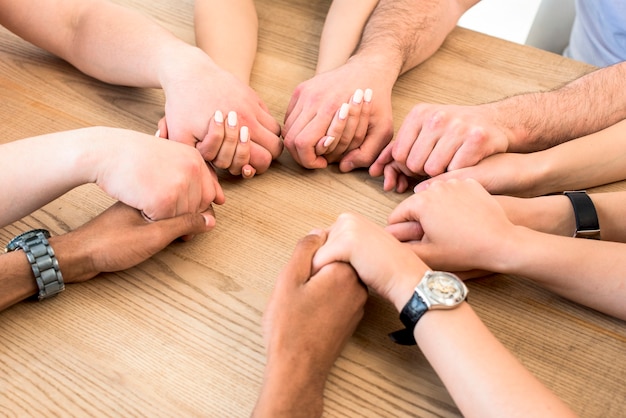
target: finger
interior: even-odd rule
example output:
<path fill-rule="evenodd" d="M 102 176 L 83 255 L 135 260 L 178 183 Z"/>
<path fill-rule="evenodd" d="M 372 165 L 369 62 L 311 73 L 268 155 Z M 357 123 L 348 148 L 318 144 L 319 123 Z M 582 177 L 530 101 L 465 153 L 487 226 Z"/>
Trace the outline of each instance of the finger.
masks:
<path fill-rule="evenodd" d="M 156 137 L 164 138 L 168 138 L 168 133 L 166 120 L 165 116 L 159 120 L 157 127 L 159 127 L 158 128 L 155 134 Z"/>
<path fill-rule="evenodd" d="M 393 161 L 392 148 L 396 142 L 391 142 L 385 147 L 369 169 L 369 174 L 373 177 L 378 177 L 384 174 L 384 170 L 386 166 Z"/>
<path fill-rule="evenodd" d="M 256 169 L 251 165 L 247 164 L 243 166 L 242 171 L 242 177 L 245 179 L 250 179 L 254 177 L 256 173 Z"/>
<path fill-rule="evenodd" d="M 444 135 L 438 140 L 424 164 L 423 171 L 429 176 L 433 177 L 446 172 L 449 164 L 461 145 L 456 141 L 454 141 Z M 412 168 L 410 164 L 409 166 L 410 170 Z"/>
<path fill-rule="evenodd" d="M 236 175 L 242 174 L 242 169 L 244 165 L 248 165 L 250 160 L 250 151 L 249 132 L 247 126 L 241 126 L 239 134 L 239 141 L 236 148 L 232 163 L 228 170 L 231 174 Z"/>
<path fill-rule="evenodd" d="M 249 130 L 250 134 L 250 140 L 258 144 L 269 151 L 273 159 L 278 158 L 282 153 L 284 146 L 283 142 L 280 137 L 257 122 L 253 122 L 254 128 Z M 239 120 L 239 124 L 241 125 L 245 124 L 245 120 Z"/>
<path fill-rule="evenodd" d="M 385 229 L 385 230 L 393 235 L 397 239 L 402 242 L 408 242 L 421 240 L 423 238 L 424 232 L 419 222 L 404 222 L 400 223 L 389 224 Z"/>
<path fill-rule="evenodd" d="M 227 169 L 231 166 L 236 149 L 239 138 L 239 132 L 238 117 L 236 112 L 232 111 L 228 113 L 226 122 L 224 139 L 216 157 L 213 161 L 213 165 L 218 168 Z"/>
<path fill-rule="evenodd" d="M 372 94 L 373 94 L 371 89 L 366 89 L 364 93 L 363 103 L 361 109 L 358 124 L 356 129 L 352 140 L 347 150 L 350 151 L 354 149 L 359 148 L 364 141 L 369 127 L 369 118 L 371 113 L 372 105 L 371 106 Z"/>
<path fill-rule="evenodd" d="M 399 174 L 399 170 L 397 170 L 395 166 L 397 164 L 393 162 L 384 167 L 384 172 L 383 191 L 393 191 L 396 187 L 398 180 Z"/>
<path fill-rule="evenodd" d="M 179 238 L 183 237 L 187 240 L 196 235 L 209 231 L 215 224 L 215 218 L 208 212 L 203 214 L 199 213 L 188 213 L 149 224 L 150 228 L 158 229 L 161 233 L 153 235 L 160 238 L 163 247 Z"/>
<path fill-rule="evenodd" d="M 307 282 L 310 278 L 312 274 L 312 263 L 313 257 L 317 251 L 325 242 L 327 235 L 324 231 L 316 230 L 310 233 L 298 242 L 290 259 L 277 280 L 276 286 L 291 285 L 295 287 L 299 286 Z"/>
<path fill-rule="evenodd" d="M 273 160 L 271 155 L 268 150 L 253 142 L 250 142 L 250 161 L 249 165 L 253 168 L 254 174 L 262 174 L 269 169 Z"/>
<path fill-rule="evenodd" d="M 424 167 L 435 147 L 442 140 L 443 130 L 443 126 L 446 122 L 446 113 L 442 111 L 437 111 L 427 119 L 423 123 L 419 130 L 409 153 L 406 157 L 406 164 L 413 172 L 424 175 L 427 174 Z M 394 158 L 399 161 L 399 159 L 394 151 Z"/>
<path fill-rule="evenodd" d="M 336 141 L 336 137 L 332 136 L 325 136 L 319 140 L 315 147 L 315 151 L 317 155 L 322 155 L 326 153 L 330 146 Z"/>
<path fill-rule="evenodd" d="M 211 203 L 215 203 L 219 205 L 225 203 L 225 196 L 222 188 L 219 182 L 218 177 L 214 169 L 211 165 L 207 163 L 207 168 L 209 169 L 211 176 L 211 182 L 206 185 L 207 189 L 205 189 L 205 196 L 210 197 L 211 201 L 205 202 L 205 207 L 209 207 Z"/>
<path fill-rule="evenodd" d="M 356 168 L 365 167 L 369 167 L 383 149 L 391 140 L 393 136 L 393 125 L 391 121 L 387 123 L 381 123 L 373 127 L 363 143 L 360 147 L 351 151 L 344 156 L 341 160 L 339 168 L 343 172 L 351 171 Z"/>
<path fill-rule="evenodd" d="M 363 103 L 363 99 L 364 93 L 362 89 L 357 89 L 352 97 L 350 101 L 344 129 L 339 141 L 337 142 L 335 147 L 327 156 L 327 160 L 332 161 L 337 161 L 350 146 L 354 139 L 354 135 L 359 124 L 361 111 Z"/>
<path fill-rule="evenodd" d="M 350 105 L 346 103 L 343 103 L 335 114 L 331 123 L 326 133 L 327 136 L 335 138 L 329 146 L 327 150 L 326 154 L 331 154 L 336 147 L 339 141 L 335 140 L 337 139 L 341 140 L 344 132 L 349 114 L 350 109 Z"/>
<path fill-rule="evenodd" d="M 196 144 L 196 147 L 206 161 L 212 161 L 216 158 L 224 140 L 224 118 L 221 111 L 217 110 L 209 123 L 209 126 L 207 134 L 201 141 Z"/>

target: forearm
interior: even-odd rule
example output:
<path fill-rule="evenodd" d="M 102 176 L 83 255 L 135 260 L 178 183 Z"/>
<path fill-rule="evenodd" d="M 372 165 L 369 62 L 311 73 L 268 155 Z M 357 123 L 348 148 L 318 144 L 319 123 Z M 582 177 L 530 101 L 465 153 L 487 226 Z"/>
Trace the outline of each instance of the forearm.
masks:
<path fill-rule="evenodd" d="M 106 160 L 106 154 L 113 145 L 107 140 L 112 130 L 105 128 L 87 128 L 78 130 L 54 133 L 11 142 L 0 146 L 0 167 L 2 167 L 2 181 L 0 181 L 0 227 L 9 224 L 29 214 L 74 188 L 80 185 L 95 181 L 95 173 L 100 162 Z"/>
<path fill-rule="evenodd" d="M 487 105 L 497 111 L 499 124 L 509 129 L 513 134 L 510 140 L 509 152 L 527 152 L 545 149 L 574 138 L 578 138 L 601 130 L 626 118 L 626 78 L 626 62 L 594 71 L 553 91 L 520 95 Z"/>
<path fill-rule="evenodd" d="M 355 50 L 358 44 L 365 25 L 373 10 L 378 2 L 378 0 L 334 0 L 329 9 L 325 22 L 320 41 L 316 73 L 320 73 L 334 69 L 345 63 Z"/>
<path fill-rule="evenodd" d="M 0 0 L 4 15 L 0 17 L 5 26 L 23 38 L 59 56 L 89 75 L 109 83 L 141 87 L 162 87 L 162 82 L 175 63 L 196 56 L 193 52 L 196 48 L 182 41 L 147 17 L 137 11 L 102 0 L 87 0 L 51 1 L 23 0 L 19 2 Z"/>
<path fill-rule="evenodd" d="M 418 0 L 380 0 L 366 26 L 358 49 L 354 57 L 367 62 L 373 62 L 385 66 L 388 72 L 397 76 L 413 68 L 427 59 L 439 48 L 447 36 L 454 28 L 461 15 L 474 4 L 477 0 Z"/>
<path fill-rule="evenodd" d="M 32 268 L 23 250 L 18 250 L 0 255 L 0 311 L 26 299 L 37 295 L 38 289 Z M 50 237 L 49 242 L 55 253 L 64 282 L 67 284 L 93 277 L 96 273 L 91 268 L 88 256 L 82 254 L 80 243 L 73 243 L 69 233 L 61 236 Z"/>
<path fill-rule="evenodd" d="M 549 149 L 528 155 L 528 166 L 535 170 L 533 177 L 533 183 L 530 187 L 531 194 L 539 195 L 567 190 L 584 189 L 626 179 L 626 119 L 606 129 L 575 140 L 564 143 Z"/>
<path fill-rule="evenodd" d="M 195 0 L 195 12 L 194 16 L 196 43 L 203 51 L 207 53 L 218 66 L 234 75 L 247 84 L 249 84 L 250 76 L 257 49 L 258 21 L 254 2 L 250 0 L 232 0 L 227 2 L 212 0 Z"/>
<path fill-rule="evenodd" d="M 626 259 L 623 255 L 626 249 L 625 244 L 560 236 L 537 232 L 517 225 L 499 244 L 489 257 L 482 262 L 480 267 L 486 270 L 527 277 L 543 287 L 568 299 L 621 319 L 626 319 L 626 307 L 623 303 L 626 285 Z"/>
<path fill-rule="evenodd" d="M 423 353 L 440 377 L 464 416 L 471 417 L 508 417 L 549 416 L 562 417 L 574 415 L 569 408 L 532 375 L 490 332 L 466 302 L 457 308 L 449 311 L 430 311 L 421 318 L 415 329 L 414 334 L 419 346 Z"/>

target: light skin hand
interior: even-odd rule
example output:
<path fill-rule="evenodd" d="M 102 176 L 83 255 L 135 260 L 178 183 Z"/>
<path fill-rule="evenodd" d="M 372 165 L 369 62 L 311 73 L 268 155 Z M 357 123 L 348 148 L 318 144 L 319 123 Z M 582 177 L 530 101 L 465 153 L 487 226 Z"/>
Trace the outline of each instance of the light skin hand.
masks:
<path fill-rule="evenodd" d="M 428 267 L 412 252 L 410 248 L 402 244 L 390 234 L 361 215 L 350 213 L 346 213 L 339 216 L 337 220 L 329 229 L 327 242 L 318 250 L 313 260 L 313 269 L 318 269 L 326 264 L 339 261 L 351 264 L 363 282 L 383 297 L 391 301 L 400 311 L 409 299 L 415 287 Z"/>
<path fill-rule="evenodd" d="M 362 317 L 367 294 L 366 288 L 359 281 L 353 269 L 345 263 L 333 263 L 324 266 L 316 272 L 312 272 L 311 263 L 314 254 L 324 242 L 326 235 L 322 230 L 305 237 L 298 243 L 290 260 L 278 277 L 263 318 L 263 332 L 267 350 L 267 363 L 263 389 L 253 413 L 253 417 L 313 417 L 321 415 L 323 408 L 323 391 L 328 374 Z"/>
<path fill-rule="evenodd" d="M 415 173 L 411 172 L 406 166 L 397 162 L 393 158 L 392 153 L 394 142 L 391 142 L 385 147 L 376 160 L 369 168 L 369 172 L 372 177 L 377 177 L 384 176 L 384 180 L 383 187 L 384 191 L 392 191 L 394 190 L 399 193 L 404 193 L 409 187 L 410 179 L 420 177 Z"/>
<path fill-rule="evenodd" d="M 215 218 L 211 207 L 204 214 L 194 213 L 186 214 L 155 222 L 149 222 L 144 219 L 140 212 L 122 203 L 118 202 L 90 221 L 77 229 L 66 234 L 50 238 L 50 242 L 55 250 L 66 283 L 81 282 L 90 279 L 100 273 L 120 271 L 134 266 L 146 260 L 163 249 L 178 238 L 189 237 L 211 230 L 215 224 Z"/>
<path fill-rule="evenodd" d="M 475 165 L 484 158 L 495 153 L 506 152 L 509 144 L 508 132 L 497 124 L 493 110 L 485 106 L 466 106 L 419 104 L 413 108 L 399 129 L 392 151 L 394 161 L 407 167 L 410 171 L 419 175 L 435 176 L 445 172 Z"/>
<path fill-rule="evenodd" d="M 372 101 L 365 113 L 358 115 L 359 124 L 353 125 L 342 136 L 350 134 L 354 130 L 347 146 L 346 139 L 336 138 L 338 144 L 343 141 L 340 150 L 345 147 L 342 154 L 331 155 L 330 159 L 334 160 L 341 159 L 340 171 L 349 171 L 354 168 L 369 166 L 391 138 L 393 134 L 393 124 L 391 112 L 391 90 L 396 79 L 388 80 L 388 75 L 382 75 L 378 78 L 379 73 L 384 73 L 384 68 L 377 68 L 373 65 L 369 66 L 353 57 L 348 63 L 334 70 L 316 76 L 302 83 L 296 88 L 286 112 L 284 131 L 285 145 L 295 160 L 305 168 L 324 168 L 327 164 L 326 158 L 316 155 L 316 145 L 327 133 L 335 116 L 342 103 L 359 88 L 369 87 L 378 94 L 376 101 Z M 357 147 L 362 131 L 366 131 L 363 142 Z M 369 122 L 366 129 L 360 118 L 367 118 Z M 356 121 L 356 112 L 350 116 Z M 355 111 L 357 106 L 351 106 Z"/>
<path fill-rule="evenodd" d="M 163 86 L 166 96 L 165 116 L 167 128 L 167 137 L 172 140 L 194 146 L 197 141 L 206 137 L 211 122 L 217 110 L 235 111 L 238 116 L 238 124 L 249 128 L 250 140 L 259 147 L 251 147 L 251 163 L 259 173 L 266 171 L 272 161 L 282 154 L 283 144 L 279 137 L 280 127 L 256 92 L 233 75 L 217 67 L 201 50 L 197 51 L 206 58 L 196 66 L 187 65 L 179 70 L 176 76 Z M 162 123 L 158 128 L 163 132 Z"/>
<path fill-rule="evenodd" d="M 462 180 L 435 181 L 425 190 L 417 193 L 399 204 L 397 208 L 390 214 L 386 230 L 402 242 L 407 242 L 412 250 L 429 265 L 436 269 L 456 271 L 465 271 L 477 269 L 489 271 L 499 271 L 499 263 L 515 246 L 516 226 L 510 221 L 501 205 L 475 180 Z"/>
<path fill-rule="evenodd" d="M 207 165 L 196 149 L 173 142 L 130 131 L 121 131 L 110 141 L 122 141 L 124 152 L 119 153 L 113 143 L 103 144 L 101 152 L 96 151 L 92 154 L 93 162 L 93 181 L 111 196 L 135 208 L 142 210 L 150 219 L 155 220 L 172 217 L 184 213 L 207 211 L 212 203 L 222 204 L 225 200 L 223 192 L 215 174 Z M 109 158 L 105 158 L 107 153 L 115 153 Z M 129 184 L 128 179 L 134 179 Z"/>
<path fill-rule="evenodd" d="M 502 153 L 493 155 L 484 159 L 474 166 L 447 172 L 421 182 L 416 185 L 414 189 L 416 193 L 424 190 L 435 181 L 474 179 L 492 194 L 504 194 L 525 197 L 536 196 L 540 193 L 536 189 L 536 179 L 541 178 L 541 172 L 543 168 L 538 157 L 537 153 L 527 154 Z"/>

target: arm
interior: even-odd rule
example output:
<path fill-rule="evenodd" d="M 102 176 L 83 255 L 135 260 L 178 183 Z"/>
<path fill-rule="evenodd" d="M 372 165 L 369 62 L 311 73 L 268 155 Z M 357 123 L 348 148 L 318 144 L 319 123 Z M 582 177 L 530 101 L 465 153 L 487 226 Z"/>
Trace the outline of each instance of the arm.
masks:
<path fill-rule="evenodd" d="M 464 303 L 454 310 L 426 312 L 415 328 L 414 335 L 423 353 L 440 377 L 464 416 L 489 417 L 516 416 L 574 416 L 567 406 L 539 382 L 489 331 L 468 304 Z M 314 256 L 314 268 L 336 261 L 349 262 L 363 281 L 383 297 L 392 302 L 398 311 L 402 310 L 428 266 L 406 246 L 401 244 L 392 236 L 359 215 L 343 214 L 331 228 L 326 244 Z"/>
<path fill-rule="evenodd" d="M 147 222 L 138 211 L 118 202 L 91 221 L 72 232 L 50 238 L 49 242 L 56 255 L 63 278 L 67 284 L 85 281 L 102 272 L 113 272 L 126 269 L 142 262 L 158 252 L 179 237 L 196 235 L 211 230 L 216 223 L 212 211 L 204 215 L 198 214 L 188 214 L 156 222 Z M 23 251 L 17 250 L 0 256 L 0 311 L 37 293 L 37 287 L 31 267 Z"/>
<path fill-rule="evenodd" d="M 363 141 L 354 145 L 348 142 L 343 147 L 335 149 L 328 157 L 329 161 L 341 160 L 339 166 L 342 171 L 349 171 L 355 168 L 369 166 L 394 134 L 391 110 L 391 91 L 399 75 L 424 61 L 437 50 L 449 32 L 454 28 L 459 16 L 477 1 L 437 0 L 422 1 L 406 0 L 380 0 L 368 21 L 362 35 L 359 46 L 348 62 L 334 70 L 325 72 L 299 85 L 294 92 L 285 116 L 284 136 L 287 149 L 301 165 L 310 168 L 324 167 L 325 163 L 315 154 L 315 145 L 325 134 L 336 111 L 356 89 L 372 88 L 377 97 L 372 103 L 367 134 Z"/>
<path fill-rule="evenodd" d="M 476 182 L 472 180 L 446 182 L 434 182 L 426 191 L 420 192 L 401 203 L 389 217 L 388 231 L 402 241 L 408 242 L 413 251 L 435 268 L 458 271 L 477 269 L 527 277 L 544 287 L 569 299 L 622 319 L 626 319 L 626 310 L 623 303 L 626 272 L 626 260 L 623 256 L 625 245 L 618 243 L 572 238 L 574 227 L 573 212 L 566 197 L 553 202 L 556 211 L 567 212 L 566 219 L 553 221 L 567 236 L 558 236 L 532 230 L 527 227 L 512 224 L 502 206 Z M 607 201 L 599 202 L 598 211 L 601 215 L 602 228 L 610 237 L 609 228 L 623 217 L 623 208 L 606 208 Z M 623 235 L 623 227 L 619 227 L 616 235 Z M 612 204 L 623 200 L 625 196 L 621 195 Z M 615 215 L 611 222 L 606 220 Z M 615 216 L 620 210 L 622 215 Z"/>
<path fill-rule="evenodd" d="M 358 45 L 365 25 L 375 7 L 378 3 L 378 0 L 333 0 L 329 9 L 321 35 L 316 72 L 318 74 L 332 70 L 344 64 L 354 52 Z"/>
<path fill-rule="evenodd" d="M 566 190 L 583 189 L 626 179 L 626 167 L 624 163 L 626 142 L 626 120 L 600 131 L 559 145 L 545 150 L 528 154 L 497 154 L 483 160 L 475 166 L 448 172 L 416 185 L 416 191 L 423 190 L 434 181 L 441 180 L 473 178 L 483 185 L 490 193 L 523 196 L 536 196 Z"/>
<path fill-rule="evenodd" d="M 198 152 L 190 147 L 128 130 L 95 127 L 56 133 L 29 138 L 0 145 L 0 166 L 3 170 L 0 186 L 0 225 L 6 225 L 29 214 L 77 186 L 88 183 L 96 183 L 112 197 L 143 211 L 154 220 L 189 212 L 202 212 L 208 210 L 212 202 L 220 204 L 224 202 L 224 195 L 215 175 L 211 172 Z M 28 167 L 37 167 L 36 175 L 29 175 Z"/>
<path fill-rule="evenodd" d="M 317 417 L 322 415 L 324 387 L 332 366 L 355 329 L 363 314 L 363 309 L 367 296 L 366 288 L 362 285 L 349 265 L 342 263 L 335 263 L 324 267 L 315 273 L 311 269 L 311 261 L 315 252 L 324 242 L 326 235 L 321 230 L 307 236 L 299 242 L 289 262 L 278 278 L 263 318 L 263 328 L 267 352 L 267 362 L 262 390 L 253 414 L 254 417 Z"/>
<path fill-rule="evenodd" d="M 420 104 L 414 107 L 403 123 L 398 133 L 393 149 L 393 161 L 405 167 L 414 174 L 435 176 L 445 172 L 475 165 L 484 158 L 499 152 L 532 152 L 546 149 L 575 138 L 591 134 L 614 124 L 626 118 L 626 110 L 622 105 L 626 100 L 626 62 L 597 70 L 552 91 L 523 94 L 492 103 L 474 106 Z M 373 168 L 373 175 L 382 175 L 383 167 L 392 160 L 377 161 Z"/>
<path fill-rule="evenodd" d="M 254 1 L 250 0 L 231 0 L 226 2 L 213 0 L 195 0 L 194 25 L 197 45 L 211 57 L 215 63 L 225 70 L 233 74 L 245 84 L 249 84 L 251 72 L 257 48 L 258 21 Z"/>

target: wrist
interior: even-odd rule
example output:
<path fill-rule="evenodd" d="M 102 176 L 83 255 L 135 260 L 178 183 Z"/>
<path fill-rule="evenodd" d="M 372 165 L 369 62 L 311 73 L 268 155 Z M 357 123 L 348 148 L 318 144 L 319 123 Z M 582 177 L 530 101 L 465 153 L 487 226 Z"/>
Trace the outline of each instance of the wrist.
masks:
<path fill-rule="evenodd" d="M 161 58 L 159 65 L 158 77 L 160 86 L 166 94 L 174 89 L 182 82 L 194 81 L 203 77 L 211 77 L 210 73 L 219 70 L 217 64 L 203 51 L 199 48 L 188 45 L 175 44 L 165 51 L 160 54 Z"/>
<path fill-rule="evenodd" d="M 66 234 L 52 237 L 48 240 L 53 248 L 55 252 L 58 262 L 60 271 L 62 272 L 65 283 L 74 283 L 87 280 L 95 276 L 99 273 L 94 269 L 91 257 L 85 249 L 84 243 L 76 242 L 73 238 L 72 232 Z"/>
<path fill-rule="evenodd" d="M 404 269 L 392 277 L 390 281 L 393 285 L 390 289 L 388 296 L 389 299 L 393 304 L 400 313 L 404 307 L 411 298 L 416 287 L 429 269 L 427 265 L 420 261 L 420 263 L 416 263 L 412 266 Z"/>
<path fill-rule="evenodd" d="M 367 74 L 370 79 L 376 80 L 377 85 L 380 84 L 391 91 L 400 74 L 402 65 L 402 61 L 386 55 L 377 53 L 358 52 L 347 60 L 346 65 L 354 66 L 358 72 L 363 72 Z"/>

